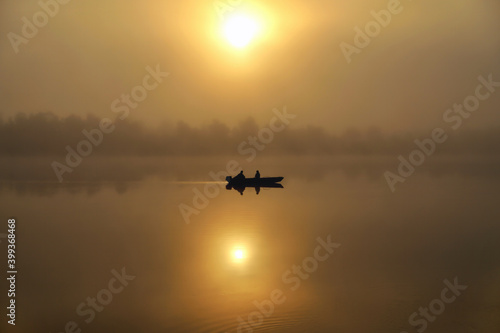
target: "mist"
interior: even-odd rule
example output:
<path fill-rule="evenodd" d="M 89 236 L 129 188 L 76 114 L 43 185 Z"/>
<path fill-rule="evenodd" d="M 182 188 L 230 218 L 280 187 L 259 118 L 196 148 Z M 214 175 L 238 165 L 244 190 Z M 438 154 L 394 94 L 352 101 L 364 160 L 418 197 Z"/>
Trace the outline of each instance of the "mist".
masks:
<path fill-rule="evenodd" d="M 213 120 L 205 125 L 197 126 L 181 121 L 173 125 L 164 124 L 153 127 L 132 120 L 114 120 L 112 133 L 103 134 L 100 144 L 92 149 L 92 154 L 110 156 L 212 156 L 238 154 L 253 160 L 258 152 L 259 156 L 282 155 L 326 155 L 395 156 L 406 153 L 416 148 L 415 140 L 424 140 L 431 136 L 431 130 L 425 131 L 387 132 L 375 127 L 363 128 L 350 128 L 337 135 L 327 128 L 313 125 L 305 126 L 286 127 L 282 124 L 282 130 L 271 133 L 269 124 L 259 123 L 251 116 L 233 126 L 228 125 L 221 120 Z M 101 119 L 94 115 L 61 117 L 49 112 L 27 114 L 20 113 L 6 121 L 0 123 L 0 156 L 61 156 L 67 154 L 66 146 L 77 149 L 78 142 L 90 140 L 83 132 L 91 133 L 98 128 Z M 449 133 L 449 139 L 437 147 L 436 154 L 460 155 L 485 155 L 498 156 L 498 147 L 500 143 L 500 127 L 493 126 L 486 130 L 464 129 Z"/>

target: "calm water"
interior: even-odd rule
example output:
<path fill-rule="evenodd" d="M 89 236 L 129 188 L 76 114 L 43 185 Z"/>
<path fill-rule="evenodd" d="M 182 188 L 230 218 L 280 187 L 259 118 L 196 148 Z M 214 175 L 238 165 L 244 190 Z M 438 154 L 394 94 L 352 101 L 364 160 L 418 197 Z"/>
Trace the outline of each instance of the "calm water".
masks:
<path fill-rule="evenodd" d="M 2 160 L 0 194 L 0 219 L 16 216 L 18 228 L 17 332 L 64 332 L 67 322 L 74 321 L 83 332 L 238 332 L 309 332 L 417 332 L 427 322 L 425 332 L 498 332 L 500 328 L 500 161 L 475 161 L 434 159 L 419 169 L 392 194 L 385 182 L 382 172 L 395 169 L 395 159 L 329 159 L 285 158 L 244 165 L 246 175 L 251 177 L 257 167 L 263 176 L 284 176 L 283 189 L 262 189 L 259 195 L 250 187 L 242 195 L 209 182 L 208 172 L 224 170 L 227 159 L 173 160 L 151 158 L 139 161 L 120 159 L 88 162 L 73 173 L 64 184 L 56 183 L 46 161 Z M 204 192 L 205 185 L 220 193 L 200 206 L 187 224 L 180 211 L 181 203 L 193 207 L 194 188 Z M 455 278 L 466 290 L 444 293 L 449 303 L 441 301 L 446 278 L 452 284 Z M 419 314 L 414 318 L 419 324 L 410 325 L 409 316 L 432 303 L 431 321 Z M 129 277 L 125 287 L 113 277 L 123 269 Z M 330 253 L 318 244 L 318 238 L 335 244 Z M 89 297 L 107 303 L 94 309 L 87 303 Z M 6 240 L 1 238 L 2 258 L 6 250 Z M 2 313 L 2 331 L 9 328 Z"/>

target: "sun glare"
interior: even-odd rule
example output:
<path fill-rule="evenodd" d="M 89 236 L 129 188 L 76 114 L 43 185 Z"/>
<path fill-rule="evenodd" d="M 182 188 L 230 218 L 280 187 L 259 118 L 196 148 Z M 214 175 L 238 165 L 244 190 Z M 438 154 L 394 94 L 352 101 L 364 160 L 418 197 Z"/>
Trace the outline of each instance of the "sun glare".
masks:
<path fill-rule="evenodd" d="M 242 262 L 246 257 L 246 253 L 244 249 L 240 248 L 235 248 L 237 249 L 234 249 L 232 254 L 233 260 L 233 261 L 238 262 Z"/>
<path fill-rule="evenodd" d="M 257 20 L 247 15 L 241 14 L 235 14 L 227 19 L 224 25 L 224 34 L 229 43 L 235 47 L 239 49 L 245 48 L 255 38 L 258 33 L 260 29 L 259 25 Z"/>

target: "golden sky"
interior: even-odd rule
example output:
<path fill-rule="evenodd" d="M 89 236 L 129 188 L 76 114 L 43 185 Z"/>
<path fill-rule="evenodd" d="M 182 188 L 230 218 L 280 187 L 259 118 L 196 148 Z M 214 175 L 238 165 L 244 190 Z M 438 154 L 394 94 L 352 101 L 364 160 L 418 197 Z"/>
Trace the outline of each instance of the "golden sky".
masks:
<path fill-rule="evenodd" d="M 11 32 L 21 35 L 24 15 L 30 20 L 41 8 L 36 0 L 0 0 L 0 110 L 3 119 L 21 112 L 51 111 L 59 115 L 92 113 L 100 117 L 114 117 L 110 105 L 117 98 L 142 82 L 147 66 L 158 66 L 170 74 L 130 115 L 130 119 L 152 124 L 185 121 L 193 125 L 205 124 L 216 118 L 231 125 L 251 115 L 261 124 L 272 118 L 272 109 L 287 106 L 289 111 L 299 116 L 293 126 L 313 124 L 335 131 L 375 126 L 388 131 L 423 130 L 441 125 L 443 112 L 475 91 L 478 76 L 491 74 L 500 82 L 500 19 L 500 4 L 494 0 L 400 1 L 401 9 L 370 43 L 348 63 L 340 47 L 341 42 L 353 44 L 357 25 L 361 28 L 374 19 L 371 13 L 387 9 L 389 1 L 240 1 L 235 10 L 260 21 L 260 31 L 247 47 L 238 49 L 230 45 L 221 32 L 224 21 L 214 8 L 215 1 L 171 1 L 75 0 L 59 5 L 59 12 L 15 53 L 7 35 Z M 498 123 L 500 97 L 493 94 L 467 122 L 467 126 L 482 127 Z"/>

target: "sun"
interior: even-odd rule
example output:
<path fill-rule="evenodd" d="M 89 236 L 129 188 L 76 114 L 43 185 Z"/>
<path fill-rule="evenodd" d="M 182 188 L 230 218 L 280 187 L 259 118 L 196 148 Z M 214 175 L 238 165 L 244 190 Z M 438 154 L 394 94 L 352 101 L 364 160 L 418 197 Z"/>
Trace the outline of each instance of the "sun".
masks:
<path fill-rule="evenodd" d="M 224 35 L 225 37 L 231 45 L 239 49 L 242 49 L 248 46 L 252 40 L 256 37 L 259 32 L 260 28 L 258 21 L 253 17 L 247 14 L 238 13 L 229 17 L 225 22 L 223 29 Z"/>
<path fill-rule="evenodd" d="M 235 259 L 243 259 L 245 256 L 244 251 L 240 249 L 236 249 L 238 250 L 235 250 L 233 256 L 234 254 Z"/>
<path fill-rule="evenodd" d="M 232 252 L 232 256 L 233 262 L 239 263 L 244 261 L 245 260 L 247 256 L 246 251 L 242 248 L 234 248 Z"/>

